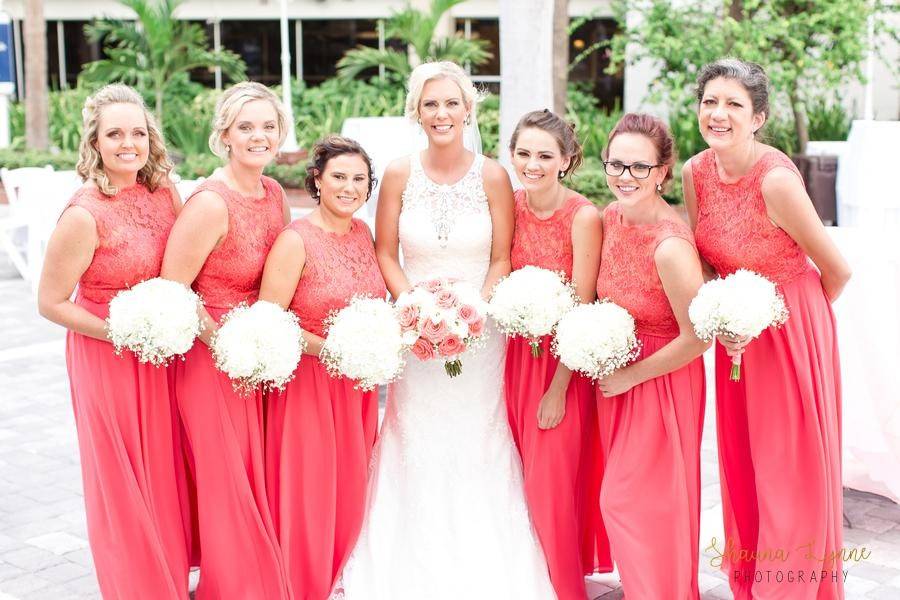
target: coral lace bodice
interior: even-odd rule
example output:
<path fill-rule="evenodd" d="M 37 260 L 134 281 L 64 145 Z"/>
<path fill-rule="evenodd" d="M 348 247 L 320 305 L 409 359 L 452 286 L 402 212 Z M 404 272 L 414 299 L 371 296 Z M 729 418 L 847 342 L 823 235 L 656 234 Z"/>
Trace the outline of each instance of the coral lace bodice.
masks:
<path fill-rule="evenodd" d="M 529 265 L 564 273 L 571 279 L 573 262 L 572 227 L 574 217 L 580 208 L 591 205 L 590 201 L 577 194 L 572 196 L 548 218 L 542 219 L 534 214 L 528 204 L 525 191 L 519 189 L 515 194 L 515 229 L 511 251 L 511 262 L 513 271 Z"/>
<path fill-rule="evenodd" d="M 212 191 L 222 197 L 226 204 L 228 215 L 228 228 L 224 240 L 210 253 L 193 286 L 207 307 L 228 308 L 245 301 L 251 303 L 257 299 L 266 258 L 277 236 L 284 227 L 283 204 L 283 193 L 280 186 L 275 180 L 265 176 L 261 178 L 265 191 L 264 198 L 247 197 L 231 189 L 222 180 L 208 179 L 199 185 L 191 197 L 202 191 Z"/>
<path fill-rule="evenodd" d="M 94 186 L 86 186 L 77 191 L 67 206 L 78 206 L 87 210 L 94 218 L 99 243 L 94 252 L 92 262 L 82 276 L 79 283 L 79 296 L 95 302 L 109 302 L 117 292 L 159 275 L 169 233 L 175 221 L 175 213 L 170 189 L 161 187 L 152 193 L 145 185 L 139 183 L 123 189 L 113 196 L 107 196 Z"/>
<path fill-rule="evenodd" d="M 752 270 L 779 284 L 792 280 L 812 268 L 806 254 L 792 238 L 769 219 L 761 189 L 762 182 L 766 174 L 778 167 L 788 168 L 800 177 L 799 171 L 790 159 L 780 151 L 771 151 L 762 156 L 745 176 L 733 183 L 724 183 L 719 179 L 714 151 L 706 149 L 691 160 L 693 181 L 697 205 L 697 222 L 694 233 L 699 253 L 721 275 L 727 275 L 740 268 Z"/>
<path fill-rule="evenodd" d="M 372 236 L 367 225 L 361 220 L 353 219 L 350 231 L 345 234 L 337 234 L 323 230 L 306 218 L 293 221 L 288 227 L 302 236 L 306 258 L 300 280 L 290 305 L 291 309 L 298 315 L 303 329 L 320 336 L 324 336 L 323 322 L 331 312 L 345 307 L 356 294 L 385 299 L 387 292 L 385 283 L 376 260 Z"/>
<path fill-rule="evenodd" d="M 637 333 L 661 336 L 678 336 L 679 327 L 658 273 L 655 258 L 655 250 L 661 242 L 670 237 L 682 238 L 693 244 L 693 237 L 689 228 L 684 222 L 664 219 L 652 224 L 625 225 L 617 203 L 613 202 L 603 212 L 603 241 L 597 291 L 599 299 L 608 299 L 623 307 L 635 318 Z"/>

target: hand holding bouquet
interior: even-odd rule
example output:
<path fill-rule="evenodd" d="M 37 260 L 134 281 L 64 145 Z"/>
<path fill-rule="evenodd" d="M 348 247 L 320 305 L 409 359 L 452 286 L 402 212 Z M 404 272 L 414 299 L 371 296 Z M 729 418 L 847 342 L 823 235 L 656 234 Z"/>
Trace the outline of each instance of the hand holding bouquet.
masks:
<path fill-rule="evenodd" d="M 498 328 L 507 336 L 521 336 L 528 339 L 533 357 L 540 357 L 541 349 L 538 343 L 541 337 L 551 334 L 559 321 L 566 313 L 575 307 L 577 300 L 573 286 L 565 280 L 563 274 L 530 265 L 517 270 L 500 280 L 494 288 L 489 309 L 490 314 L 497 322 Z"/>
<path fill-rule="evenodd" d="M 419 360 L 444 359 L 446 373 L 451 377 L 461 374 L 462 365 L 459 355 L 467 349 L 482 343 L 486 336 L 485 329 L 486 324 L 484 303 L 476 289 L 469 285 L 444 278 L 424 281 L 400 295 L 396 302 L 404 342 Z"/>
<path fill-rule="evenodd" d="M 244 304 L 238 305 L 224 316 L 220 327 L 213 337 L 211 347 L 217 368 L 224 372 L 234 381 L 235 390 L 248 391 L 258 386 L 281 389 L 293 376 L 294 371 L 301 358 L 305 345 L 298 318 L 290 311 L 285 310 L 276 304 L 264 301 L 258 301 L 251 306 Z"/>
<path fill-rule="evenodd" d="M 182 355 L 190 349 L 201 330 L 201 323 L 198 312 L 200 301 L 196 293 L 180 283 L 156 277 L 142 282 L 129 289 L 120 292 L 110 301 L 107 325 L 109 338 L 118 354 L 124 349 L 134 352 L 140 362 L 161 366 L 167 364 L 176 355 Z"/>
<path fill-rule="evenodd" d="M 564 365 L 573 371 L 577 371 L 594 380 L 602 378 L 633 361 L 639 353 L 640 345 L 636 337 L 634 319 L 625 309 L 609 301 L 602 301 L 589 304 L 580 304 L 565 315 L 558 323 L 552 349 Z"/>
<path fill-rule="evenodd" d="M 783 325 L 788 315 L 783 297 L 779 294 L 773 282 L 758 274 L 743 268 L 723 278 L 711 280 L 702 285 L 689 307 L 689 316 L 698 338 L 708 342 L 718 335 L 736 338 L 757 338 L 767 327 Z M 731 381 L 740 381 L 740 369 L 741 355 L 732 357 Z"/>
<path fill-rule="evenodd" d="M 347 306 L 329 317 L 326 322 L 327 337 L 318 357 L 333 376 L 345 376 L 358 382 L 357 387 L 365 391 L 392 381 L 401 374 L 404 364 L 403 355 L 404 345 L 396 309 L 384 299 L 378 298 L 354 297 Z"/>

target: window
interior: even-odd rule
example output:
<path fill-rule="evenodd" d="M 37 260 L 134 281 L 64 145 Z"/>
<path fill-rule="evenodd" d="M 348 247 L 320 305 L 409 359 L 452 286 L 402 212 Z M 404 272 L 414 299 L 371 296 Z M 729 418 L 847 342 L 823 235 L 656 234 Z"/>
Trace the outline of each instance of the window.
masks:
<path fill-rule="evenodd" d="M 622 70 L 613 75 L 609 75 L 605 71 L 609 64 L 607 48 L 603 47 L 591 52 L 569 72 L 569 81 L 586 85 L 600 101 L 601 105 L 611 109 L 618 102 L 621 107 L 624 89 L 624 79 Z M 616 22 L 611 19 L 590 19 L 584 23 L 570 35 L 569 59 L 571 63 L 583 52 L 589 49 L 595 44 L 608 40 L 617 32 Z"/>
<path fill-rule="evenodd" d="M 343 56 L 346 51 L 359 45 L 378 48 L 379 42 L 379 34 L 377 20 L 371 19 L 344 19 L 340 20 L 303 20 L 302 27 L 303 76 L 306 84 L 318 84 L 336 74 L 336 64 Z M 379 73 L 373 68 L 370 72 L 361 73 L 361 78 L 366 79 Z"/>

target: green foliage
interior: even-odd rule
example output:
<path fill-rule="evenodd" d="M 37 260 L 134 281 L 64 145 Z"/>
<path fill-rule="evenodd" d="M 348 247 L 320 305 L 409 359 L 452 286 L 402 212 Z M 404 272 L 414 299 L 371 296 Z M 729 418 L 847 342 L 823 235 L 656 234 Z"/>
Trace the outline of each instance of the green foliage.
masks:
<path fill-rule="evenodd" d="M 71 90 L 48 92 L 49 141 L 51 147 L 66 152 L 77 152 L 82 128 L 81 110 L 90 91 L 83 88 L 77 88 Z M 25 148 L 25 103 L 10 103 L 10 131 L 11 147 L 18 149 Z"/>
<path fill-rule="evenodd" d="M 177 172 L 182 179 L 193 179 L 209 177 L 215 170 L 223 165 L 223 161 L 208 151 L 206 153 L 187 155 L 177 167 Z M 285 187 L 294 188 L 303 188 L 306 175 L 306 162 L 300 162 L 293 165 L 287 165 L 271 164 L 265 168 L 264 174 L 274 178 Z"/>
<path fill-rule="evenodd" d="M 100 82 L 121 81 L 153 94 L 156 117 L 163 121 L 164 94 L 172 85 L 182 82 L 177 76 L 197 68 L 220 67 L 225 75 L 235 81 L 245 77 L 245 65 L 238 55 L 228 50 L 213 51 L 208 48 L 208 41 L 204 30 L 200 25 L 175 18 L 174 13 L 183 0 L 118 0 L 137 14 L 137 21 L 117 20 L 98 21 L 84 27 L 90 41 L 103 42 L 108 58 L 88 63 L 81 76 L 85 81 Z"/>
<path fill-rule="evenodd" d="M 499 154 L 498 146 L 499 142 L 500 114 L 500 100 L 499 95 L 489 94 L 484 99 L 478 106 L 477 115 L 479 130 L 482 142 L 482 153 L 493 158 L 497 158 Z"/>
<path fill-rule="evenodd" d="M 9 148 L 0 150 L 0 167 L 11 169 L 26 167 L 42 167 L 49 165 L 56 170 L 74 170 L 78 157 L 77 152 L 52 152 L 36 150 L 26 150 Z"/>
<path fill-rule="evenodd" d="M 390 77 L 384 79 L 374 78 L 369 82 L 336 78 L 330 79 L 315 87 L 307 87 L 301 82 L 294 81 L 291 89 L 297 139 L 300 146 L 309 150 L 317 140 L 329 134 L 340 133 L 344 120 L 351 117 L 372 116 L 401 116 L 404 110 L 405 91 L 398 79 Z"/>
<path fill-rule="evenodd" d="M 586 156 L 583 164 L 568 180 L 567 186 L 586 197 L 596 205 L 601 207 L 607 205 L 615 199 L 606 182 L 606 177 L 600 157 L 593 156 Z"/>
<path fill-rule="evenodd" d="M 685 152 L 701 147 L 695 127 L 687 126 L 695 106 L 694 81 L 701 66 L 724 56 L 735 56 L 762 64 L 771 79 L 774 92 L 770 136 L 781 141 L 782 148 L 803 149 L 808 138 L 806 113 L 817 111 L 816 98 L 823 93 L 831 93 L 849 80 L 862 80 L 861 62 L 868 52 L 866 26 L 868 16 L 874 16 L 881 35 L 898 38 L 897 29 L 887 24 L 883 16 L 900 9 L 885 0 L 714 0 L 701 3 L 687 3 L 670 0 L 620 0 L 614 3 L 614 10 L 623 33 L 613 38 L 610 71 L 616 71 L 626 61 L 650 60 L 659 67 L 660 76 L 652 83 L 650 102 L 665 101 L 672 113 L 671 126 L 677 136 L 687 135 L 686 141 L 679 140 L 679 150 Z M 823 118 L 816 123 L 817 131 L 827 130 L 829 134 L 840 131 L 840 115 L 830 111 L 818 111 Z M 781 119 L 789 120 L 795 130 L 790 143 L 784 136 Z M 632 19 L 630 27 L 626 18 L 629 12 L 640 14 L 641 20 Z"/>
<path fill-rule="evenodd" d="M 847 139 L 853 119 L 838 99 L 828 99 L 821 97 L 813 99 L 807 103 L 807 116 L 809 123 L 809 136 L 811 140 L 828 141 L 842 141 Z"/>
<path fill-rule="evenodd" d="M 623 113 L 618 105 L 610 112 L 599 106 L 598 99 L 589 92 L 575 84 L 570 84 L 567 93 L 567 110 L 566 119 L 575 126 L 576 135 L 581 144 L 586 157 L 600 157 L 601 153 L 607 142 L 609 133 L 621 117 Z"/>
<path fill-rule="evenodd" d="M 447 60 L 462 64 L 481 65 L 493 56 L 487 50 L 488 41 L 476 39 L 467 40 L 458 34 L 443 38 L 436 38 L 436 30 L 444 14 L 453 7 L 465 0 L 432 0 L 429 10 L 421 11 L 408 4 L 403 10 L 394 13 L 385 22 L 385 38 L 399 41 L 412 48 L 421 62 Z M 403 50 L 387 49 L 381 50 L 364 46 L 359 46 L 346 52 L 337 64 L 339 77 L 343 79 L 353 79 L 367 70 L 384 66 L 386 71 L 393 72 L 404 78 L 408 76 L 412 69 L 407 52 Z"/>
<path fill-rule="evenodd" d="M 209 152 L 208 141 L 211 131 L 212 122 L 215 112 L 215 105 L 221 92 L 209 89 L 204 89 L 192 98 L 186 100 L 179 98 L 170 101 L 171 110 L 164 126 L 165 136 L 170 152 L 185 155 L 203 154 Z"/>

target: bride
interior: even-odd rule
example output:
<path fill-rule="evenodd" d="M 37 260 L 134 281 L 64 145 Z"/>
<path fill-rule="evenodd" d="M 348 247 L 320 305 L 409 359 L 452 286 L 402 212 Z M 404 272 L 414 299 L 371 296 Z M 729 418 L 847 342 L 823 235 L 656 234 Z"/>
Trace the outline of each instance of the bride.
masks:
<path fill-rule="evenodd" d="M 440 360 L 421 362 L 411 357 L 402 379 L 392 386 L 374 460 L 366 521 L 356 546 L 343 571 L 343 593 L 346 600 L 542 600 L 555 598 L 544 559 L 527 514 L 520 463 L 510 432 L 502 398 L 504 345 L 501 335 L 493 329 L 486 346 L 462 355 L 462 375 L 449 379 Z M 498 279 L 508 273 L 514 220 L 512 191 L 506 171 L 495 162 L 463 148 L 463 130 L 475 124 L 478 93 L 464 71 L 455 63 L 439 62 L 419 65 L 410 76 L 405 113 L 420 124 L 429 141 L 427 150 L 392 162 L 384 174 L 376 217 L 376 254 L 389 290 L 394 298 L 420 280 L 437 276 L 453 277 L 477 286 L 486 298 Z M 402 249 L 404 265 L 400 265 L 398 249 Z"/>

